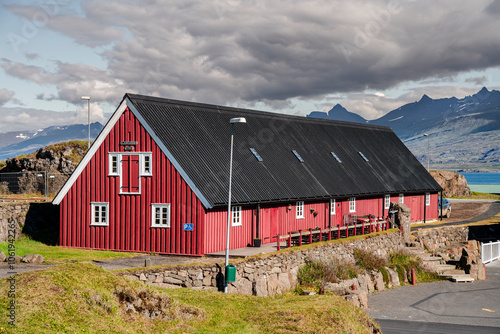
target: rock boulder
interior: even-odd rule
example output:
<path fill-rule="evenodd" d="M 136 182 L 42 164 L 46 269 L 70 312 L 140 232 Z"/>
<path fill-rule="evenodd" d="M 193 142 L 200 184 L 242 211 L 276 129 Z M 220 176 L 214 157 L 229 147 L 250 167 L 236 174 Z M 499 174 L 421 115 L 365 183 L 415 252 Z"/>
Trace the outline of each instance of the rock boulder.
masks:
<path fill-rule="evenodd" d="M 471 189 L 467 186 L 467 182 L 464 176 L 454 172 L 438 171 L 430 171 L 430 173 L 441 187 L 443 188 L 443 194 L 445 197 L 458 196 L 471 196 Z"/>

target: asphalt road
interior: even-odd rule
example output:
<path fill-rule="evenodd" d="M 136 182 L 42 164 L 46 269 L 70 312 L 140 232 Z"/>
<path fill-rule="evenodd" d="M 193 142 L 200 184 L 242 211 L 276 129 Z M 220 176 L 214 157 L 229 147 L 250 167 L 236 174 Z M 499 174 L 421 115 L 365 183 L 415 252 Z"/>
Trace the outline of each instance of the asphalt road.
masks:
<path fill-rule="evenodd" d="M 419 284 L 415 286 L 405 286 L 396 288 L 383 292 L 369 295 L 368 302 L 369 308 L 368 313 L 380 324 L 384 334 L 401 333 L 500 333 L 500 259 L 486 265 L 487 275 L 487 280 L 470 283 L 455 283 L 447 281 Z"/>

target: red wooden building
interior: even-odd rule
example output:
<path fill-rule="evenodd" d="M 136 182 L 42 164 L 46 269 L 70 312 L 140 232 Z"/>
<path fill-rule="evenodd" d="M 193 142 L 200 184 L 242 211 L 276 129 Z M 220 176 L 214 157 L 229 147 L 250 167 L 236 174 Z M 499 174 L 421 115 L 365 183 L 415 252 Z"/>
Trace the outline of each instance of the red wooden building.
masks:
<path fill-rule="evenodd" d="M 236 125 L 233 176 L 231 249 L 252 245 L 253 238 L 260 237 L 263 243 L 276 241 L 275 235 L 312 228 L 342 225 L 350 215 L 387 217 L 390 202 L 403 202 L 411 208 L 413 221 L 433 220 L 438 218 L 438 192 L 442 189 L 398 138 L 390 128 L 370 125 L 330 121 L 127 94 L 75 171 L 53 201 L 60 209 L 60 245 L 69 247 L 177 254 L 201 255 L 225 249 L 230 138 L 230 118 L 245 117 L 248 123 Z"/>

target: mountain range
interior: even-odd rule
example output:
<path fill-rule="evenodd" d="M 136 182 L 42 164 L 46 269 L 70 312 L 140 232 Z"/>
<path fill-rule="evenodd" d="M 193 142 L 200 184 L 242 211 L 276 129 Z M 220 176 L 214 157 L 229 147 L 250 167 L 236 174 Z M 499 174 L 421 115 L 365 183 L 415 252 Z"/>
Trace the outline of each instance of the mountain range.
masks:
<path fill-rule="evenodd" d="M 500 170 L 500 91 L 483 88 L 477 93 L 460 99 L 455 97 L 434 99 L 424 94 L 419 101 L 406 104 L 374 120 L 367 120 L 357 114 L 350 112 L 338 103 L 328 112 L 313 111 L 306 117 L 311 117 L 361 123 L 366 123 L 391 127 L 399 137 L 420 161 L 426 166 L 428 157 L 431 169 L 452 170 Z M 88 125 L 80 124 L 79 125 L 55 126 L 37 130 L 0 133 L 0 161 L 22 154 L 27 154 L 47 145 L 70 140 L 88 140 Z M 91 140 L 95 139 L 103 127 L 99 122 L 91 123 Z"/>
<path fill-rule="evenodd" d="M 478 93 L 461 99 L 454 97 L 449 98 L 433 99 L 425 95 L 418 101 L 404 105 L 392 111 L 377 119 L 368 121 L 360 116 L 350 112 L 338 104 L 326 113 L 322 112 L 313 112 L 306 116 L 328 119 L 366 123 L 391 127 L 399 137 L 421 162 L 426 165 L 428 156 L 431 169 L 461 170 L 477 169 L 482 170 L 498 170 L 500 166 L 500 91 L 488 89 L 484 87 Z"/>
<path fill-rule="evenodd" d="M 79 124 L 74 125 L 60 126 L 53 126 L 43 129 L 11 132 L 5 133 L 0 133 L 0 161 L 20 155 L 30 153 L 38 149 L 53 144 L 73 140 L 88 140 L 88 125 Z M 90 133 L 91 141 L 95 139 L 104 126 L 98 122 L 90 124 Z"/>

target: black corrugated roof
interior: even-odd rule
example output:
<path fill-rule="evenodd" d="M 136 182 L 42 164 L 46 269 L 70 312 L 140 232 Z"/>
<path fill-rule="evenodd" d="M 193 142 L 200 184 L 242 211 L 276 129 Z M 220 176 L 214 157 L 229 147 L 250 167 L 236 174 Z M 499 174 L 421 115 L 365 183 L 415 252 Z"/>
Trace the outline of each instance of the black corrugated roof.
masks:
<path fill-rule="evenodd" d="M 233 189 L 232 202 L 241 204 L 329 198 L 339 198 L 396 193 L 410 193 L 442 190 L 439 185 L 390 128 L 364 124 L 324 120 L 166 99 L 130 94 L 125 94 L 137 111 L 174 158 L 212 207 L 227 205 L 227 197 L 230 149 L 230 118 L 245 117 L 248 123 L 235 125 L 233 168 Z M 254 148 L 264 161 L 259 162 L 249 148 Z M 291 150 L 296 150 L 305 162 L 299 161 Z M 334 152 L 343 163 L 338 162 L 329 152 Z M 359 152 L 368 158 L 366 162 Z"/>

